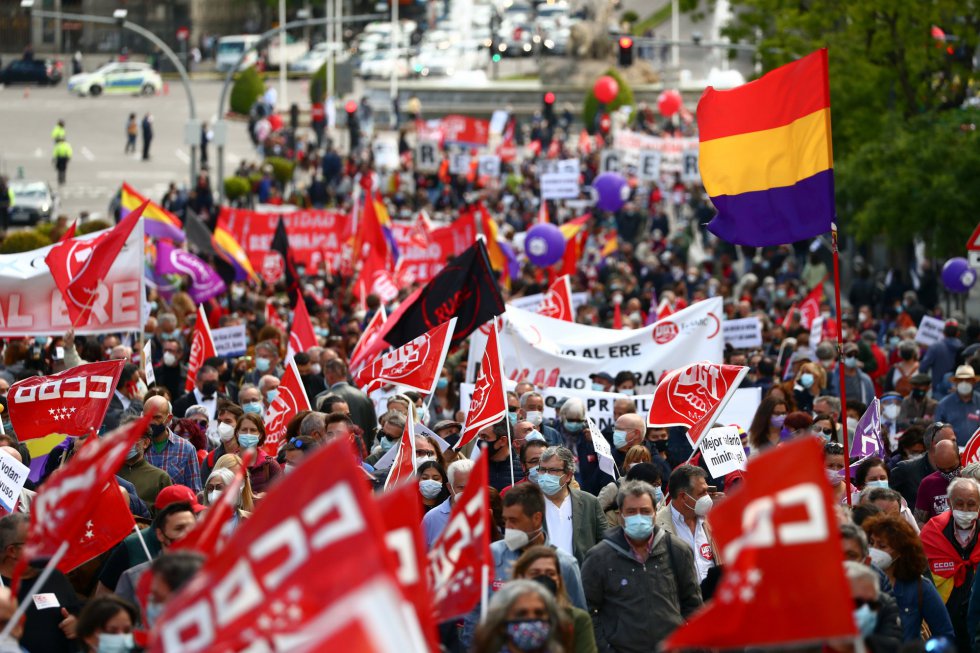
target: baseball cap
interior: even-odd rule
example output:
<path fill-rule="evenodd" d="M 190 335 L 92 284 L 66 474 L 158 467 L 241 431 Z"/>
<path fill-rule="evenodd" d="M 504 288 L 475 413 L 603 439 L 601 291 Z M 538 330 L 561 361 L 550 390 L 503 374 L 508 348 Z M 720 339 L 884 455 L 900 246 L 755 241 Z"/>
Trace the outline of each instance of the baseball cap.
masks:
<path fill-rule="evenodd" d="M 598 373 L 590 374 L 589 377 L 592 380 L 601 380 L 611 384 L 615 383 L 613 377 L 609 374 L 605 372 L 600 372 Z"/>
<path fill-rule="evenodd" d="M 442 429 L 452 427 L 456 427 L 461 428 L 462 424 L 456 421 L 452 420 L 445 419 L 437 422 L 432 428 L 433 431 L 437 432 Z"/>
<path fill-rule="evenodd" d="M 183 485 L 172 485 L 162 489 L 158 494 L 154 503 L 154 509 L 160 510 L 171 504 L 183 502 L 189 503 L 196 514 L 202 511 L 206 508 L 198 502 L 197 497 L 192 489 Z"/>

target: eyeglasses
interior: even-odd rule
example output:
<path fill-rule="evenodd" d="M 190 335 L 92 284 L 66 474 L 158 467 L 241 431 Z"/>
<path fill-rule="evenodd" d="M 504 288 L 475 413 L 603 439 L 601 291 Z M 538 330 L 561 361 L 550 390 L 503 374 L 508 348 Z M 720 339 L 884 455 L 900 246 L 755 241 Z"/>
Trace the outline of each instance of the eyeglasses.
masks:
<path fill-rule="evenodd" d="M 830 436 L 835 432 L 830 428 L 812 428 L 812 432 L 816 435 L 822 434 Z"/>
<path fill-rule="evenodd" d="M 309 445 L 304 441 L 301 438 L 297 437 L 288 441 L 288 444 L 295 449 L 300 450 Z"/>
<path fill-rule="evenodd" d="M 880 600 L 869 600 L 857 598 L 854 598 L 854 605 L 856 609 L 858 609 L 866 605 L 873 611 L 878 611 L 880 607 Z"/>
<path fill-rule="evenodd" d="M 539 465 L 538 470 L 539 474 L 545 474 L 553 476 L 560 476 L 564 475 L 565 471 L 563 468 L 544 468 Z"/>
<path fill-rule="evenodd" d="M 196 424 L 201 428 L 206 430 L 208 426 L 208 421 L 195 421 L 195 425 Z"/>

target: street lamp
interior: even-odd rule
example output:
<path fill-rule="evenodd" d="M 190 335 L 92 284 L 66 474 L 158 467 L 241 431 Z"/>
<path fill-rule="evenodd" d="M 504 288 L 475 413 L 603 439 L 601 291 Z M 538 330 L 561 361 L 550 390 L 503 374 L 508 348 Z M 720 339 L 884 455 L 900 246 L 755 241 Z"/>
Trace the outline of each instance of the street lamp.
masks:
<path fill-rule="evenodd" d="M 117 21 L 121 23 L 125 21 L 128 14 L 128 10 L 123 8 L 113 10 L 113 18 L 117 20 Z"/>
<path fill-rule="evenodd" d="M 21 0 L 20 5 L 21 9 L 32 9 L 34 5 L 34 0 Z"/>

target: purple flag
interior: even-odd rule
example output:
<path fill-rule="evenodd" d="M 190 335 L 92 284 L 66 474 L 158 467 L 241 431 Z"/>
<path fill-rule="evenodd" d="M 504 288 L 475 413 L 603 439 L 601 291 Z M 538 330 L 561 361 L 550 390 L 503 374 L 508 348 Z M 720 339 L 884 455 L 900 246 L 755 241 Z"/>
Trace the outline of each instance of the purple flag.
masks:
<path fill-rule="evenodd" d="M 194 301 L 199 304 L 225 292 L 226 288 L 225 283 L 213 268 L 196 256 L 186 251 L 174 247 L 166 241 L 159 241 L 157 244 L 156 275 L 172 274 L 187 275 L 190 279 L 189 294 Z"/>
<path fill-rule="evenodd" d="M 864 414 L 858 421 L 851 446 L 850 457 L 855 458 L 865 458 L 872 455 L 882 457 L 885 452 L 881 438 L 879 402 L 875 397 Z"/>

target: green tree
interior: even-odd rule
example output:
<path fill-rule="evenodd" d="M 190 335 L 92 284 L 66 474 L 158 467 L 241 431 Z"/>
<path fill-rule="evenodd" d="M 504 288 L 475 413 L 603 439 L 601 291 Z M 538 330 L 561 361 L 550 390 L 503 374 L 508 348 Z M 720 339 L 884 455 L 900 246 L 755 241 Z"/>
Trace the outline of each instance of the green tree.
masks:
<path fill-rule="evenodd" d="M 917 237 L 926 238 L 936 256 L 962 254 L 964 241 L 976 224 L 976 212 L 963 201 L 977 186 L 977 153 L 963 150 L 977 148 L 977 136 L 965 125 L 976 124 L 976 114 L 961 107 L 976 90 L 977 74 L 970 60 L 980 41 L 980 0 L 929 0 L 924 2 L 812 0 L 730 0 L 734 18 L 723 32 L 734 42 L 755 44 L 764 72 L 825 46 L 829 49 L 833 139 L 838 209 L 843 232 L 867 241 L 883 236 L 894 244 L 907 244 Z M 713 8 L 714 0 L 682 0 L 682 9 L 702 15 Z M 932 27 L 943 30 L 945 39 L 936 39 Z"/>
<path fill-rule="evenodd" d="M 255 101 L 264 93 L 265 87 L 263 80 L 254 65 L 241 72 L 237 73 L 232 88 L 230 98 L 230 107 L 232 112 L 242 115 L 248 115 Z"/>

